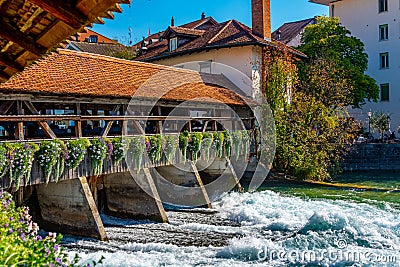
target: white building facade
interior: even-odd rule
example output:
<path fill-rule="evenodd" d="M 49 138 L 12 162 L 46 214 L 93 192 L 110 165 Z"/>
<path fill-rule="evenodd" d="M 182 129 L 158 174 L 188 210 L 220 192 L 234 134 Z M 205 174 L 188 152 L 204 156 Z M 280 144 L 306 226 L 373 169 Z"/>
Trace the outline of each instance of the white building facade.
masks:
<path fill-rule="evenodd" d="M 396 130 L 400 125 L 400 19 L 400 0 L 310 0 L 310 2 L 329 6 L 330 14 L 331 17 L 339 17 L 341 24 L 351 31 L 352 35 L 360 39 L 365 45 L 365 49 L 369 57 L 369 61 L 367 74 L 374 78 L 380 88 L 380 100 L 376 103 L 367 103 L 362 109 L 352 110 L 351 114 L 356 118 L 364 122 L 368 128 L 368 112 L 383 112 L 390 117 L 391 127 L 391 131 Z"/>

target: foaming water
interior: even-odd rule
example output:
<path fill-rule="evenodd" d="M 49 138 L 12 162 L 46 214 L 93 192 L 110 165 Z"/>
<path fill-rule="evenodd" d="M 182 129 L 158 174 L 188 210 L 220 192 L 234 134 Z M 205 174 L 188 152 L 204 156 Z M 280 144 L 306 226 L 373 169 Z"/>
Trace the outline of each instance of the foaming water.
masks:
<path fill-rule="evenodd" d="M 100 259 L 101 255 L 105 257 L 103 266 L 284 266 L 316 266 L 398 266 L 400 262 L 400 211 L 394 208 L 388 203 L 384 207 L 347 200 L 312 199 L 284 195 L 271 191 L 263 191 L 252 193 L 231 193 L 218 202 L 213 203 L 216 213 L 167 212 L 172 224 L 156 224 L 149 222 L 140 223 L 126 220 L 116 220 L 110 217 L 104 217 L 107 233 L 110 239 L 108 243 L 85 239 L 66 238 L 65 244 L 72 254 L 77 251 L 83 261 Z"/>

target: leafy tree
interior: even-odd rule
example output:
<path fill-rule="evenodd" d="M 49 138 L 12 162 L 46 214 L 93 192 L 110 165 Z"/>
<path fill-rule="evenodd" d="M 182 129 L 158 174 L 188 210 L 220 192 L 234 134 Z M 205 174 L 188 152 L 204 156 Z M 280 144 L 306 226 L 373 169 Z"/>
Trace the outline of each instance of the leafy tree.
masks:
<path fill-rule="evenodd" d="M 276 129 L 276 153 L 273 168 L 295 176 L 300 179 L 322 180 L 329 177 L 331 172 L 338 169 L 340 160 L 349 144 L 354 139 L 355 133 L 359 130 L 356 123 L 348 117 L 345 109 L 337 108 L 343 106 L 346 99 L 338 95 L 333 95 L 329 98 L 335 98 L 335 103 L 326 101 L 325 95 L 332 84 L 345 83 L 333 75 L 328 75 L 327 69 L 321 69 L 322 73 L 326 74 L 325 79 L 316 80 L 318 75 L 311 77 L 305 76 L 308 80 L 312 80 L 316 84 L 320 83 L 321 90 L 315 91 L 312 85 L 306 87 L 302 80 L 298 80 L 298 74 L 297 63 L 291 51 L 286 47 L 278 45 L 277 49 L 265 51 L 263 60 L 264 74 L 263 92 L 273 112 Z M 269 136 L 263 137 L 262 143 L 268 143 Z M 297 89 L 301 85 L 301 90 Z"/>
<path fill-rule="evenodd" d="M 389 122 L 388 117 L 385 113 L 381 112 L 374 112 L 371 117 L 370 120 L 370 124 L 372 129 L 377 130 L 381 135 L 382 140 L 383 138 L 384 133 L 389 130 Z"/>
<path fill-rule="evenodd" d="M 300 79 L 300 88 L 313 96 L 318 97 L 325 105 L 337 107 L 350 106 L 358 108 L 365 104 L 365 100 L 372 101 L 377 101 L 379 96 L 379 88 L 374 79 L 363 73 L 367 70 L 368 64 L 368 56 L 365 52 L 364 45 L 360 40 L 350 35 L 350 31 L 340 24 L 339 19 L 322 16 L 317 18 L 316 24 L 306 27 L 302 37 L 302 44 L 298 49 L 303 52 L 308 56 L 308 60 L 299 62 L 298 66 Z"/>

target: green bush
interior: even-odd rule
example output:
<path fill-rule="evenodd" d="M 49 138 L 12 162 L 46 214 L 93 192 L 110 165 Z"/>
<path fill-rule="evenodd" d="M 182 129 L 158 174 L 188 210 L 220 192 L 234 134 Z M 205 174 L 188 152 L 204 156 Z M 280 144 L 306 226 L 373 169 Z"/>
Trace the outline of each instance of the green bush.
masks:
<path fill-rule="evenodd" d="M 49 233 L 49 235 L 43 238 L 38 235 L 38 226 L 32 221 L 27 208 L 16 208 L 14 203 L 10 194 L 4 192 L 0 192 L 0 266 L 69 266 L 68 256 L 59 245 L 61 236 L 54 233 Z"/>

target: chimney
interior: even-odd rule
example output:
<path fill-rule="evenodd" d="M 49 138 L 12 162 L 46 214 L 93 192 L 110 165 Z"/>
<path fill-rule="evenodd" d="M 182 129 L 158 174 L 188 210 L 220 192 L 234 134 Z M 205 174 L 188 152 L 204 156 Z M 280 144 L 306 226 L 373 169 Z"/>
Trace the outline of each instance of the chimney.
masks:
<path fill-rule="evenodd" d="M 270 0 L 252 0 L 252 31 L 254 34 L 267 39 L 271 39 L 271 30 L 270 7 Z"/>
<path fill-rule="evenodd" d="M 171 26 L 174 27 L 174 17 L 172 17 L 171 20 Z"/>
<path fill-rule="evenodd" d="M 206 17 L 205 13 L 203 12 L 202 11 L 201 18 L 201 19 L 205 19 Z"/>

